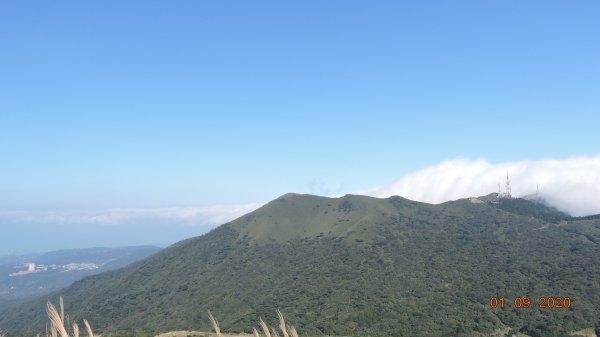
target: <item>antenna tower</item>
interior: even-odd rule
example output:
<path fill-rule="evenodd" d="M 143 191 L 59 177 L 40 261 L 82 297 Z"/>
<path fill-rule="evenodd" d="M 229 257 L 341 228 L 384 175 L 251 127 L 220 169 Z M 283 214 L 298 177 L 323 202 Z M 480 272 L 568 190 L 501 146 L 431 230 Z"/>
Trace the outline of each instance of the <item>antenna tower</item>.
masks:
<path fill-rule="evenodd" d="M 505 190 L 506 196 L 507 198 L 511 198 L 511 187 L 508 174 L 508 170 L 507 172 L 506 183 L 506 192 Z"/>

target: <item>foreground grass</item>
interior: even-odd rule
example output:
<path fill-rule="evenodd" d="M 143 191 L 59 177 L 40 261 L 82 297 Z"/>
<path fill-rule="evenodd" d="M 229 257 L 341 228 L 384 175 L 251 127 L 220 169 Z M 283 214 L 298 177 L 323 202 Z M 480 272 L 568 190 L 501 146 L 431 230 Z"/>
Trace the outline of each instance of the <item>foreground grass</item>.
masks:
<path fill-rule="evenodd" d="M 279 328 L 283 335 L 283 337 L 298 337 L 298 334 L 294 326 L 288 326 L 285 321 L 283 314 L 277 309 L 277 313 L 279 320 Z M 279 337 L 278 330 L 273 327 L 269 328 L 267 324 L 261 318 L 259 325 L 263 332 L 266 337 Z M 225 337 L 225 335 L 221 333 L 220 327 L 217 321 L 209 310 L 208 314 L 214 330 L 216 334 L 216 337 Z M 260 335 L 257 329 L 253 328 L 253 337 L 259 337 Z"/>
<path fill-rule="evenodd" d="M 587 328 L 589 329 L 585 329 L 578 331 L 575 332 L 571 335 L 575 336 L 592 337 L 596 337 L 596 335 L 593 328 Z"/>
<path fill-rule="evenodd" d="M 198 331 L 172 331 L 170 332 L 162 333 L 157 335 L 153 337 L 216 337 L 216 334 L 214 332 Z M 222 337 L 253 337 L 253 334 L 243 333 L 222 333 Z"/>
<path fill-rule="evenodd" d="M 260 318 L 258 328 L 253 328 L 251 334 L 245 333 L 223 333 L 217 320 L 209 310 L 208 317 L 212 325 L 214 332 L 190 331 L 173 331 L 159 334 L 152 337 L 264 337 L 299 337 L 298 333 L 295 327 L 287 324 L 283 315 L 278 309 L 277 311 L 278 321 L 279 325 L 277 327 L 269 326 Z M 69 317 L 65 315 L 63 298 L 60 297 L 58 309 L 49 301 L 46 306 L 46 311 L 49 321 L 49 331 L 46 331 L 45 337 L 82 337 L 78 323 L 70 321 Z M 520 333 L 512 335 L 509 327 L 504 327 L 487 334 L 477 333 L 471 333 L 470 336 L 477 337 L 505 337 L 509 335 L 519 337 L 528 337 L 530 336 Z M 600 337 L 595 335 L 593 328 L 572 332 L 571 336 L 576 337 Z M 101 335 L 95 335 L 88 321 L 84 319 L 81 322 L 88 337 L 101 337 Z M 7 337 L 5 333 L 0 330 L 0 337 Z M 143 335 L 149 337 L 153 335 L 147 334 Z M 39 333 L 36 337 L 43 337 Z M 322 337 L 332 337 L 330 336 L 319 336 Z"/>
<path fill-rule="evenodd" d="M 51 302 L 47 302 L 46 310 L 48 318 L 50 322 L 50 330 L 46 332 L 45 337 L 81 337 L 79 325 L 75 322 L 71 323 L 69 317 L 65 315 L 63 298 L 60 297 L 58 310 Z M 252 334 L 232 334 L 222 333 L 218 321 L 209 310 L 208 315 L 214 330 L 214 334 L 205 332 L 193 331 L 179 331 L 169 332 L 157 335 L 156 337 L 252 337 L 261 337 L 261 335 L 255 327 Z M 270 327 L 260 318 L 259 323 L 260 327 L 265 337 L 280 337 L 280 332 L 282 337 L 299 337 L 296 328 L 287 324 L 283 315 L 278 309 L 277 312 L 279 323 L 278 329 L 275 327 Z M 99 337 L 102 335 L 94 335 L 92 328 L 88 321 L 83 318 L 82 322 L 88 337 Z M 0 337 L 6 337 L 1 330 Z"/>
<path fill-rule="evenodd" d="M 79 325 L 75 322 L 68 324 L 69 318 L 65 319 L 64 308 L 64 302 L 62 297 L 60 297 L 60 309 L 58 310 L 52 303 L 48 302 L 46 310 L 48 317 L 50 321 L 50 333 L 46 333 L 46 337 L 80 337 L 80 332 Z M 94 337 L 92 329 L 88 321 L 84 319 L 83 322 L 88 337 Z"/>

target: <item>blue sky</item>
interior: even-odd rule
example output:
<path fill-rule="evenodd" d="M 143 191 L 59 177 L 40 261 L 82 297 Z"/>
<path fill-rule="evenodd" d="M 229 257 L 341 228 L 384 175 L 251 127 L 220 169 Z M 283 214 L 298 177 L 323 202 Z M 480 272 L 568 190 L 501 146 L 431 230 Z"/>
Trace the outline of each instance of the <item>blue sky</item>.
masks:
<path fill-rule="evenodd" d="M 494 163 L 599 156 L 600 94 L 600 21 L 596 20 L 600 5 L 597 1 L 484 1 L 303 1 L 299 2 L 197 1 L 90 1 L 16 2 L 0 4 L 0 211 L 62 212 L 122 208 L 154 208 L 262 203 L 287 192 L 341 194 L 384 186 L 412 171 L 457 157 L 482 158 Z M 18 241 L 22 237 L 5 232 L 6 241 Z"/>

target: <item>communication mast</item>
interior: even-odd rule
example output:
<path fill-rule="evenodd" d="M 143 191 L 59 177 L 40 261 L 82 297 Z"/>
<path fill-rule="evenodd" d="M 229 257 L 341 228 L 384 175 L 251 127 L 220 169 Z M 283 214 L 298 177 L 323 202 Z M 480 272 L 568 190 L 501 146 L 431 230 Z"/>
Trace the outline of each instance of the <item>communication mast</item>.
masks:
<path fill-rule="evenodd" d="M 501 185 L 499 182 L 498 187 L 498 198 L 505 198 L 509 199 L 512 198 L 512 194 L 510 181 L 509 178 L 508 171 L 507 171 L 505 188 L 505 192 L 503 194 L 501 191 Z"/>
<path fill-rule="evenodd" d="M 510 198 L 512 197 L 511 192 L 511 187 L 508 174 L 508 170 L 507 172 L 506 181 L 506 189 L 505 194 L 506 192 L 506 198 Z"/>

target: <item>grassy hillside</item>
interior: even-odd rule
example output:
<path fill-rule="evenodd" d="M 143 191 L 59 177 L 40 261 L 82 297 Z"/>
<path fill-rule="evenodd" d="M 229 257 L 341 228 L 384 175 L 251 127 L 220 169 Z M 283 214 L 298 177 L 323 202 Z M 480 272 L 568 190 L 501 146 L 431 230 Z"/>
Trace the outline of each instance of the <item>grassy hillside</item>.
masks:
<path fill-rule="evenodd" d="M 567 332 L 592 327 L 600 315 L 600 243 L 600 221 L 596 219 L 552 221 L 523 210 L 529 201 L 512 208 L 480 200 L 462 200 L 436 205 L 415 202 L 398 197 L 379 199 L 361 196 L 334 198 L 289 194 L 275 200 L 260 209 L 201 236 L 183 241 L 129 268 L 86 278 L 61 291 L 74 319 L 87 318 L 98 329 L 110 330 L 135 328 L 148 331 L 205 330 L 210 326 L 205 314 L 208 309 L 220 317 L 223 330 L 236 332 L 255 325 L 257 317 L 271 317 L 275 308 L 281 309 L 301 334 L 419 336 L 465 336 L 509 327 L 532 336 L 565 336 Z M 534 299 L 543 296 L 570 296 L 574 303 L 570 309 L 490 309 L 487 302 L 492 295 L 510 298 L 527 295 Z M 0 329 L 24 330 L 34 324 L 43 329 L 43 304 L 46 298 L 0 313 Z"/>

